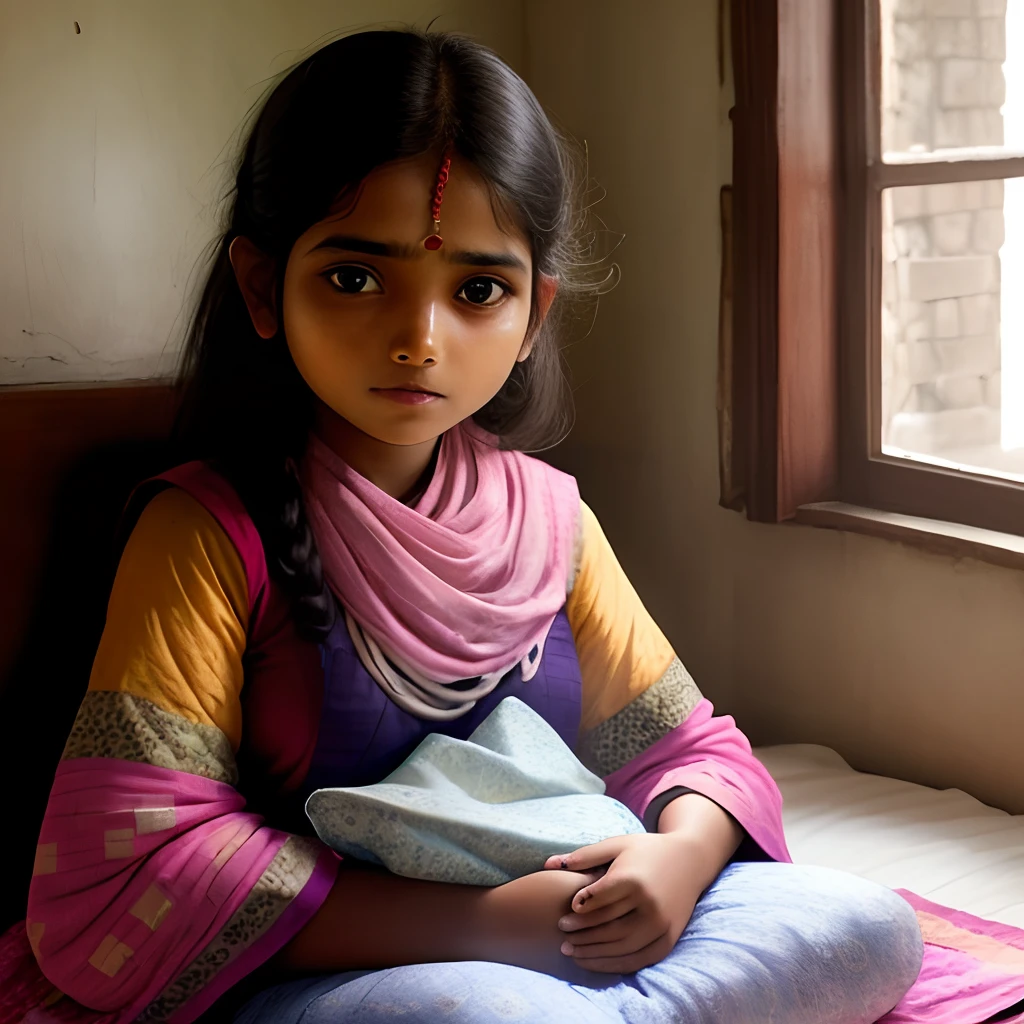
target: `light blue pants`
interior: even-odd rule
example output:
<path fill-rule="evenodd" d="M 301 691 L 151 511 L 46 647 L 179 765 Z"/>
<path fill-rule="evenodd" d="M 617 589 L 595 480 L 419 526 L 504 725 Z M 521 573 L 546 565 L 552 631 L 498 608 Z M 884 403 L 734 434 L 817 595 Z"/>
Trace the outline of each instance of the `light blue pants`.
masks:
<path fill-rule="evenodd" d="M 913 909 L 893 891 L 848 874 L 824 868 L 767 863 L 730 864 L 700 900 L 688 926 L 672 953 L 658 964 L 631 975 L 592 975 L 590 984 L 573 984 L 525 969 L 487 962 L 441 963 L 345 973 L 279 985 L 258 995 L 234 1018 L 237 1024 L 381 1024 L 399 1019 L 420 1024 L 618 1024 L 869 1024 L 890 1011 L 917 978 L 923 955 L 922 939 Z"/>

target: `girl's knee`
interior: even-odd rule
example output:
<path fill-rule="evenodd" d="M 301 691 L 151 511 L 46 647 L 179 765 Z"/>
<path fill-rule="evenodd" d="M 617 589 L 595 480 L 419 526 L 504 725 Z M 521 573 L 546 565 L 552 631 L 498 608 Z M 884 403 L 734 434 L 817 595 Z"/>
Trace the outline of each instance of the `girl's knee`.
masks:
<path fill-rule="evenodd" d="M 841 958 L 849 961 L 850 970 L 870 970 L 879 995 L 891 1000 L 886 1009 L 896 1004 L 918 977 L 923 959 L 923 939 L 915 912 L 909 903 L 893 890 L 853 875 L 824 868 L 804 868 L 809 885 L 821 898 L 822 926 L 829 930 L 833 946 Z"/>
<path fill-rule="evenodd" d="M 783 1002 L 801 1009 L 809 998 L 819 1019 L 831 1021 L 876 1020 L 895 1006 L 918 977 L 923 957 L 923 941 L 913 908 L 894 891 L 846 872 L 816 866 L 773 864 L 738 864 L 726 869 L 708 904 L 710 913 L 700 930 L 710 935 L 731 936 L 773 981 Z M 794 1008 L 794 1019 L 813 1019 L 798 1016 L 804 1010 Z"/>
<path fill-rule="evenodd" d="M 917 979 L 923 962 L 924 942 L 917 916 L 912 906 L 896 892 L 881 886 L 876 886 L 875 896 L 877 911 L 870 924 L 871 933 L 876 944 L 880 960 L 889 967 L 888 976 L 896 995 L 893 1001 L 893 1006 Z"/>

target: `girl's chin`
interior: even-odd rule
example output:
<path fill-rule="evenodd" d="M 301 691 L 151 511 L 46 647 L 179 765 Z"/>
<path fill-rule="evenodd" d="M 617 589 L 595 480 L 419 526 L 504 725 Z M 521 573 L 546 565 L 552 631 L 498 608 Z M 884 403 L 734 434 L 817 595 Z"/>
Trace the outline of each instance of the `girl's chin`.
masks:
<path fill-rule="evenodd" d="M 354 415 L 345 413 L 321 398 L 319 402 L 320 410 L 318 414 L 319 432 L 326 438 L 349 435 L 353 432 L 381 443 L 398 447 L 409 447 L 430 443 L 459 421 L 449 422 L 451 416 L 439 417 L 428 412 L 433 403 L 423 406 L 406 406 L 396 403 L 387 416 L 366 415 L 367 410 L 360 410 Z"/>
<path fill-rule="evenodd" d="M 359 424 L 359 429 L 368 436 L 384 444 L 397 447 L 412 447 L 429 443 L 435 440 L 453 425 L 446 422 L 429 424 L 423 422 L 415 424 L 381 424 L 373 423 Z"/>

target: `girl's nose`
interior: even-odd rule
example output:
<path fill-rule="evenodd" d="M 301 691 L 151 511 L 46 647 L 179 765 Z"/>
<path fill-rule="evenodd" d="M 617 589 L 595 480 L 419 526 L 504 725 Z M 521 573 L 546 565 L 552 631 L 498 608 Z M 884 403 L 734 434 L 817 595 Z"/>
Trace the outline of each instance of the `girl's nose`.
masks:
<path fill-rule="evenodd" d="M 410 314 L 392 340 L 390 354 L 393 361 L 408 365 L 423 366 L 437 364 L 439 356 L 437 313 L 436 304 L 432 303 L 423 309 Z"/>

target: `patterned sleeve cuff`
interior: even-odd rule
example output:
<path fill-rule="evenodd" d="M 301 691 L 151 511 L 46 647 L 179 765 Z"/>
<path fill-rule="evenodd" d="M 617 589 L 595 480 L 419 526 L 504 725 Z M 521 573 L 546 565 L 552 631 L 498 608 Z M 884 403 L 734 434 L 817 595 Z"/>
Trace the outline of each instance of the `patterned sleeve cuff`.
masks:
<path fill-rule="evenodd" d="M 281 847 L 245 901 L 184 972 L 136 1018 L 135 1024 L 194 1021 L 232 987 L 272 957 L 292 939 L 313 916 L 326 898 L 335 880 L 340 858 L 317 840 L 291 836 Z"/>
<path fill-rule="evenodd" d="M 615 715 L 588 731 L 581 739 L 577 751 L 580 760 L 597 775 L 606 776 L 620 769 L 684 722 L 701 701 L 702 696 L 694 681 L 678 657 L 674 657 L 662 676 Z"/>

